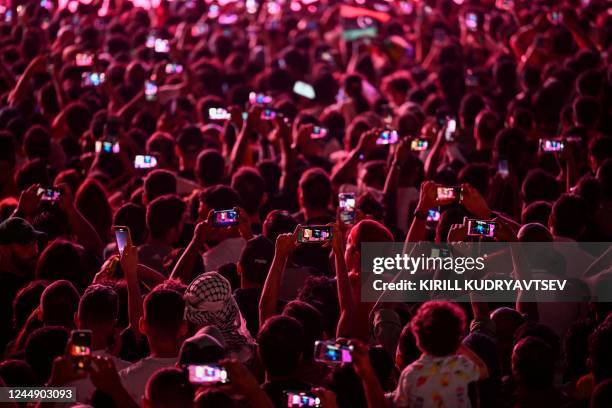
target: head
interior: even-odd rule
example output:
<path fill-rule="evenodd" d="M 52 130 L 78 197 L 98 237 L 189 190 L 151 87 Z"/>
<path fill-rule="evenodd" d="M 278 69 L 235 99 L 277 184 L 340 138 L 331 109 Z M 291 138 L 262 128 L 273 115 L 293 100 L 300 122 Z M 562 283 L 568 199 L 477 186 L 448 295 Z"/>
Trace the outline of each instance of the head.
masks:
<path fill-rule="evenodd" d="M 119 309 L 119 298 L 114 289 L 105 285 L 95 284 L 88 287 L 80 300 L 78 307 L 78 311 L 75 317 L 77 327 L 82 330 L 84 329 L 93 331 L 94 344 L 100 342 L 106 346 L 106 343 L 113 333 L 117 324 Z"/>
<path fill-rule="evenodd" d="M 181 234 L 183 226 L 183 218 L 186 208 L 186 204 L 176 195 L 169 194 L 156 198 L 147 206 L 146 219 L 147 226 L 152 240 L 161 241 L 171 245 L 177 241 Z"/>
<path fill-rule="evenodd" d="M 591 170 L 595 173 L 604 161 L 608 159 L 612 158 L 612 137 L 608 136 L 599 136 L 589 141 L 589 163 Z"/>
<path fill-rule="evenodd" d="M 417 346 L 416 339 L 412 331 L 411 324 L 409 323 L 404 326 L 401 332 L 399 338 L 395 356 L 395 363 L 399 370 L 403 370 L 407 366 L 418 359 L 421 353 Z"/>
<path fill-rule="evenodd" d="M 36 277 L 40 279 L 54 280 L 63 279 L 68 280 L 80 289 L 84 288 L 91 279 L 82 258 L 83 252 L 83 248 L 70 241 L 60 239 L 56 239 L 48 245 L 40 255 L 36 268 Z"/>
<path fill-rule="evenodd" d="M 41 320 L 45 326 L 61 326 L 70 329 L 74 326 L 73 319 L 79 303 L 79 294 L 73 284 L 65 280 L 58 280 L 46 287 L 41 296 L 40 313 Z"/>
<path fill-rule="evenodd" d="M 176 177 L 172 172 L 161 169 L 156 169 L 148 174 L 144 181 L 143 192 L 143 203 L 146 205 L 158 197 L 168 194 L 176 194 L 177 190 Z"/>
<path fill-rule="evenodd" d="M 276 238 L 283 233 L 290 233 L 294 231 L 298 224 L 297 222 L 290 213 L 284 210 L 274 210 L 269 212 L 263 224 L 263 235 L 273 242 L 276 242 Z"/>
<path fill-rule="evenodd" d="M 250 216 L 254 216 L 258 215 L 259 209 L 264 203 L 267 197 L 265 190 L 266 185 L 264 179 L 256 168 L 248 167 L 241 167 L 232 177 L 231 186 L 239 195 L 244 207 L 244 209 Z"/>
<path fill-rule="evenodd" d="M 313 306 L 305 302 L 297 300 L 293 300 L 286 305 L 283 310 L 283 315 L 291 317 L 297 320 L 302 326 L 304 335 L 302 340 L 303 348 L 303 360 L 312 361 L 314 357 L 314 347 L 315 341 L 322 339 L 324 334 L 323 329 L 322 314 Z"/>
<path fill-rule="evenodd" d="M 247 284 L 262 287 L 266 279 L 268 271 L 273 260 L 275 249 L 274 243 L 264 236 L 258 236 L 249 240 L 244 247 L 237 266 L 243 285 Z"/>
<path fill-rule="evenodd" d="M 545 201 L 539 200 L 535 201 L 523 208 L 521 216 L 521 224 L 535 223 L 539 223 L 543 225 L 547 225 L 552 209 L 552 205 Z"/>
<path fill-rule="evenodd" d="M 553 205 L 549 220 L 549 227 L 553 235 L 565 237 L 577 240 L 582 234 L 586 228 L 588 216 L 588 208 L 584 199 L 578 195 L 570 194 L 563 194 Z"/>
<path fill-rule="evenodd" d="M 225 174 L 225 165 L 226 167 L 225 159 L 219 151 L 214 149 L 205 149 L 199 153 L 196 161 L 195 172 L 196 177 L 200 185 L 205 188 L 214 185 L 219 184 L 223 181 Z"/>
<path fill-rule="evenodd" d="M 540 169 L 536 169 L 530 171 L 525 178 L 522 185 L 522 194 L 525 205 L 527 205 L 535 201 L 541 200 L 547 202 L 553 202 L 560 196 L 560 187 L 558 182 L 554 176 Z"/>
<path fill-rule="evenodd" d="M 146 408 L 169 408 L 179 406 L 192 406 L 194 401 L 195 391 L 190 383 L 184 370 L 173 367 L 167 367 L 157 371 L 148 379 L 145 389 L 145 393 L 143 397 L 142 406 Z"/>
<path fill-rule="evenodd" d="M 81 184 L 76 193 L 75 200 L 75 205 L 83 215 L 95 229 L 101 239 L 106 240 L 110 234 L 112 219 L 112 211 L 104 188 L 100 182 L 92 178 L 88 178 Z"/>
<path fill-rule="evenodd" d="M 516 344 L 513 350 L 512 357 L 512 374 L 521 389 L 528 392 L 534 392 L 546 390 L 553 386 L 555 370 L 555 357 L 552 348 L 544 341 L 535 337 L 525 337 Z"/>
<path fill-rule="evenodd" d="M 302 344 L 303 340 L 303 326 L 295 319 L 288 316 L 275 316 L 268 319 L 260 329 L 257 339 L 259 356 L 263 364 L 268 378 L 273 377 L 291 377 L 295 372 L 302 358 L 303 350 Z"/>
<path fill-rule="evenodd" d="M 612 342 L 612 322 L 605 321 L 604 323 L 600 324 L 590 336 L 588 349 L 589 351 L 589 361 L 596 383 L 612 378 L 612 353 L 609 346 Z"/>
<path fill-rule="evenodd" d="M 300 207 L 306 210 L 315 211 L 326 211 L 331 202 L 332 190 L 331 182 L 328 175 L 323 169 L 317 168 L 312 168 L 303 173 L 299 181 L 298 196 Z"/>
<path fill-rule="evenodd" d="M 373 220 L 362 220 L 355 225 L 351 230 L 348 237 L 345 253 L 345 260 L 348 269 L 352 271 L 360 271 L 361 265 L 361 244 L 368 242 L 393 242 L 393 236 L 389 230 L 382 224 Z"/>
<path fill-rule="evenodd" d="M 204 139 L 202 133 L 198 127 L 194 126 L 187 126 L 180 130 L 177 137 L 176 152 L 180 160 L 181 168 L 186 169 L 191 169 L 195 168 L 198 155 L 204 146 Z"/>
<path fill-rule="evenodd" d="M 180 293 L 172 289 L 156 288 L 145 297 L 143 307 L 144 313 L 139 322 L 139 330 L 146 336 L 152 351 L 155 352 L 162 350 L 166 352 L 175 352 L 177 356 L 180 345 L 187 332 L 187 326 L 184 319 L 185 303 Z"/>
<path fill-rule="evenodd" d="M 146 210 L 145 208 L 137 204 L 131 203 L 126 203 L 119 207 L 113 216 L 113 225 L 127 226 L 130 230 L 130 234 L 133 245 L 138 246 L 143 244 L 147 237 Z"/>
<path fill-rule="evenodd" d="M 460 307 L 453 303 L 441 301 L 429 301 L 420 306 L 410 323 L 413 334 L 416 339 L 417 345 L 422 352 L 433 356 L 440 357 L 454 354 L 458 349 L 465 330 L 466 318 L 465 313 Z"/>
<path fill-rule="evenodd" d="M 36 380 L 39 385 L 43 385 L 49 378 L 51 371 L 53 360 L 57 357 L 65 354 L 69 336 L 68 332 L 65 328 L 58 326 L 48 326 L 34 330 L 28 337 L 25 347 L 25 360 L 33 370 L 37 377 Z"/>
<path fill-rule="evenodd" d="M 39 254 L 38 240 L 43 234 L 35 230 L 26 220 L 16 217 L 11 217 L 0 224 L 0 251 L 2 263 L 12 272 L 22 276 L 34 273 Z"/>

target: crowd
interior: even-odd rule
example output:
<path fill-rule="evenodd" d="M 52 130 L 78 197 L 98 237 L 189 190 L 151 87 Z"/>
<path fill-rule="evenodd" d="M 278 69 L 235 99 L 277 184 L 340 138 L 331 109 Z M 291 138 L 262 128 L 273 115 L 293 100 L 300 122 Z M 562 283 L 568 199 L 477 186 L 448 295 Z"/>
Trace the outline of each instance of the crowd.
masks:
<path fill-rule="evenodd" d="M 370 408 L 397 407 L 612 407 L 612 303 L 594 299 L 580 303 L 539 304 L 519 298 L 513 303 L 431 301 L 416 303 L 361 302 L 361 260 L 362 242 L 468 242 L 468 218 L 497 226 L 485 240 L 507 242 L 612 242 L 612 8 L 606 0 L 357 0 L 353 3 L 330 0 L 165 0 L 153 5 L 120 0 L 14 1 L 0 6 L 0 385 L 12 387 L 75 387 L 76 402 L 40 402 L 40 406 L 145 407 Z M 565 276 L 612 282 L 612 248 L 598 254 L 582 248 L 565 257 Z"/>

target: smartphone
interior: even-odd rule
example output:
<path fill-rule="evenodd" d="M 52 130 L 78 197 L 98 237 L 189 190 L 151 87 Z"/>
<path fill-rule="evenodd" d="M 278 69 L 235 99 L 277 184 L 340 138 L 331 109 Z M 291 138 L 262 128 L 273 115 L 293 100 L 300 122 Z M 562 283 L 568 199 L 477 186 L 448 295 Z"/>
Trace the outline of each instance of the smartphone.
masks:
<path fill-rule="evenodd" d="M 562 17 L 562 16 L 559 10 L 554 10 L 550 12 L 549 16 L 550 22 L 554 25 L 558 25 L 561 23 Z"/>
<path fill-rule="evenodd" d="M 91 72 L 83 72 L 81 78 L 82 78 L 82 82 L 81 83 L 83 87 L 87 87 L 91 86 L 96 87 L 104 83 L 105 79 L 105 73 Z"/>
<path fill-rule="evenodd" d="M 437 187 L 437 200 L 442 201 L 459 201 L 461 194 L 461 187 Z"/>
<path fill-rule="evenodd" d="M 95 152 L 98 153 L 109 153 L 107 154 L 115 153 L 115 154 L 120 152 L 120 147 L 118 142 L 116 141 L 107 141 L 109 140 L 103 141 L 99 140 L 95 142 Z"/>
<path fill-rule="evenodd" d="M 77 371 L 82 371 L 88 368 L 90 361 L 92 342 L 92 330 L 73 330 L 71 333 L 71 339 L 70 356 Z"/>
<path fill-rule="evenodd" d="M 411 150 L 417 152 L 424 151 L 428 149 L 429 145 L 429 141 L 426 139 L 417 138 L 419 139 L 413 139 L 411 142 Z"/>
<path fill-rule="evenodd" d="M 295 391 L 284 391 L 287 398 L 287 408 L 321 408 L 321 403 L 320 399 L 313 394 L 303 392 Z"/>
<path fill-rule="evenodd" d="M 115 233 L 115 237 L 118 251 L 121 256 L 125 248 L 131 241 L 131 236 L 129 228 L 126 226 L 114 226 L 113 229 Z"/>
<path fill-rule="evenodd" d="M 508 162 L 506 159 L 499 159 L 498 161 L 497 170 L 498 168 L 498 173 L 504 178 L 508 177 L 509 173 Z"/>
<path fill-rule="evenodd" d="M 355 223 L 356 213 L 356 199 L 354 193 L 341 193 L 338 195 L 339 201 L 340 215 L 340 219 L 343 223 L 351 225 Z"/>
<path fill-rule="evenodd" d="M 188 365 L 187 368 L 189 380 L 191 384 L 226 384 L 230 382 L 227 371 L 225 368 L 218 365 L 209 364 L 207 365 Z"/>
<path fill-rule="evenodd" d="M 154 47 L 155 52 L 160 53 L 168 53 L 170 50 L 169 41 L 166 39 L 156 38 L 154 42 Z"/>
<path fill-rule="evenodd" d="M 77 53 L 75 57 L 75 61 L 76 65 L 80 67 L 84 67 L 91 66 L 93 63 L 93 55 L 89 53 Z"/>
<path fill-rule="evenodd" d="M 325 226 L 300 226 L 297 232 L 297 243 L 324 243 L 330 241 L 332 236 L 332 228 L 329 226 Z"/>
<path fill-rule="evenodd" d="M 40 2 L 40 6 L 50 11 L 53 9 L 53 3 L 49 0 L 41 0 Z"/>
<path fill-rule="evenodd" d="M 199 37 L 207 33 L 208 31 L 208 25 L 205 23 L 200 22 L 191 27 L 191 35 L 194 37 Z"/>
<path fill-rule="evenodd" d="M 276 118 L 277 117 L 277 113 L 275 110 L 271 109 L 264 109 L 261 114 L 260 117 L 262 120 L 272 120 Z"/>
<path fill-rule="evenodd" d="M 158 87 L 156 83 L 150 80 L 146 80 L 148 81 L 145 81 L 145 89 L 144 91 L 145 95 L 145 99 L 148 101 L 155 101 L 157 98 Z"/>
<path fill-rule="evenodd" d="M 235 24 L 238 20 L 238 16 L 235 14 L 225 14 L 219 16 L 218 23 L 221 25 L 231 25 Z"/>
<path fill-rule="evenodd" d="M 168 74 L 181 74 L 183 71 L 183 67 L 181 64 L 171 63 L 167 63 L 165 66 L 165 73 Z"/>
<path fill-rule="evenodd" d="M 465 23 L 467 30 L 473 32 L 477 31 L 478 27 L 478 16 L 476 13 L 472 12 L 467 12 L 465 16 Z"/>
<path fill-rule="evenodd" d="M 311 100 L 315 99 L 316 95 L 313 86 L 305 82 L 300 81 L 296 81 L 293 87 L 293 92 L 298 95 Z"/>
<path fill-rule="evenodd" d="M 395 130 L 383 130 L 376 141 L 377 146 L 378 145 L 385 145 L 394 144 L 398 142 L 399 138 L 398 132 Z"/>
<path fill-rule="evenodd" d="M 268 105 L 272 103 L 274 99 L 270 96 L 262 93 L 258 93 L 252 92 L 249 95 L 249 103 L 252 105 Z"/>
<path fill-rule="evenodd" d="M 234 226 L 238 225 L 239 221 L 239 217 L 238 212 L 232 209 L 227 209 L 229 210 L 224 210 L 214 211 L 213 218 L 213 226 L 218 227 L 223 227 Z"/>
<path fill-rule="evenodd" d="M 214 108 L 209 108 L 208 112 L 208 116 L 210 120 L 227 120 L 231 118 L 231 115 L 226 109 L 218 107 L 217 108 L 213 107 Z"/>
<path fill-rule="evenodd" d="M 311 134 L 311 139 L 322 139 L 326 137 L 328 133 L 328 131 L 325 127 L 314 126 L 313 130 Z"/>
<path fill-rule="evenodd" d="M 157 160 L 155 156 L 149 155 L 136 155 L 134 161 L 134 168 L 137 169 L 151 169 L 156 167 L 157 165 Z"/>
<path fill-rule="evenodd" d="M 352 362 L 352 358 L 353 346 L 339 344 L 334 341 L 316 341 L 314 355 L 316 361 L 335 364 L 346 363 Z"/>
<path fill-rule="evenodd" d="M 446 122 L 445 131 L 444 129 L 445 135 L 445 140 L 449 142 L 453 142 L 455 138 L 455 134 L 457 129 L 457 123 L 456 119 L 452 118 L 449 118 Z"/>
<path fill-rule="evenodd" d="M 435 208 L 437 209 L 432 209 L 428 210 L 427 220 L 428 222 L 437 223 L 440 219 L 441 214 L 439 208 Z"/>
<path fill-rule="evenodd" d="M 60 189 L 52 187 L 39 187 L 37 191 L 38 196 L 40 197 L 41 201 L 45 201 L 56 202 L 60 199 L 62 191 Z"/>
<path fill-rule="evenodd" d="M 539 145 L 540 151 L 545 153 L 554 152 L 559 152 L 563 150 L 564 148 L 564 141 L 562 140 L 548 139 L 539 139 Z"/>
<path fill-rule="evenodd" d="M 467 236 L 492 237 L 494 236 L 495 228 L 495 222 L 489 221 L 470 219 L 468 221 L 468 225 Z"/>

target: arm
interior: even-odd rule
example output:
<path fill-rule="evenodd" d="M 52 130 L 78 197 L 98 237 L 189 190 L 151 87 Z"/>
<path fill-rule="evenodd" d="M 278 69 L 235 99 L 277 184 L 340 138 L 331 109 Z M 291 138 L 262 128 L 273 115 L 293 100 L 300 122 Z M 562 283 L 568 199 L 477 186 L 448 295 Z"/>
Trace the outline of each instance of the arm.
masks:
<path fill-rule="evenodd" d="M 8 96 L 8 102 L 10 106 L 14 106 L 30 93 L 30 80 L 35 73 L 44 71 L 46 66 L 47 60 L 46 56 L 38 56 L 32 60 L 25 70 Z"/>
<path fill-rule="evenodd" d="M 137 264 L 137 273 L 139 281 L 141 281 L 146 285 L 152 288 L 162 283 L 166 280 L 166 277 L 157 271 L 147 266 L 142 264 Z"/>
<path fill-rule="evenodd" d="M 92 363 L 89 369 L 89 372 L 91 381 L 97 389 L 107 394 L 113 399 L 117 406 L 128 408 L 138 408 L 139 406 L 132 398 L 122 384 L 112 359 L 107 357 L 95 356 L 92 359 Z"/>
<path fill-rule="evenodd" d="M 228 375 L 231 380 L 231 387 L 235 394 L 237 394 L 245 396 L 253 408 L 274 408 L 273 404 L 265 392 L 261 388 L 253 375 L 246 367 L 236 360 L 227 359 L 219 362 L 228 371 Z"/>
<path fill-rule="evenodd" d="M 261 108 L 258 106 L 252 106 L 249 110 L 247 120 L 243 122 L 243 126 L 233 147 L 231 152 L 229 161 L 230 165 L 230 175 L 234 173 L 244 162 L 245 157 L 249 143 L 249 135 L 256 130 L 261 112 Z"/>
<path fill-rule="evenodd" d="M 368 405 L 368 408 L 381 408 L 388 407 L 388 403 L 385 397 L 384 391 L 371 364 L 368 351 L 368 347 L 363 343 L 353 339 L 351 342 L 354 348 L 352 353 L 353 359 L 353 366 L 357 374 L 360 378 L 365 394 Z"/>
<path fill-rule="evenodd" d="M 170 276 L 170 279 L 177 279 L 186 284 L 190 283 L 192 279 L 192 274 L 196 263 L 201 257 L 201 253 L 205 246 L 206 236 L 209 236 L 209 229 L 212 222 L 213 211 L 211 210 L 208 215 L 208 220 L 198 223 L 195 228 L 193 238 L 183 252 L 175 266 Z"/>
<path fill-rule="evenodd" d="M 445 145 L 444 128 L 443 128 L 438 131 L 437 135 L 436 140 L 430 152 L 425 161 L 424 165 L 425 177 L 428 178 L 433 178 L 439 165 L 442 158 Z"/>
<path fill-rule="evenodd" d="M 334 168 L 332 172 L 331 179 L 333 185 L 337 186 L 351 180 L 355 176 L 361 155 L 367 156 L 370 151 L 376 146 L 376 140 L 381 129 L 372 129 L 372 130 L 364 132 L 361 136 L 357 145 L 349 154 L 349 155 L 342 164 Z"/>
<path fill-rule="evenodd" d="M 128 297 L 128 310 L 129 322 L 135 335 L 137 340 L 140 340 L 141 334 L 138 329 L 140 319 L 143 315 L 143 302 L 140 291 L 137 271 L 138 269 L 138 260 L 137 249 L 129 243 L 124 249 L 120 259 L 121 266 L 127 283 Z"/>
<path fill-rule="evenodd" d="M 277 238 L 276 243 L 275 254 L 270 269 L 263 287 L 259 305 L 259 318 L 260 328 L 265 323 L 267 319 L 275 315 L 282 278 L 283 273 L 289 256 L 296 246 L 296 232 L 292 233 L 280 234 Z"/>
<path fill-rule="evenodd" d="M 349 337 L 354 334 L 356 326 L 354 320 L 357 315 L 357 306 L 352 294 L 352 290 L 344 257 L 344 240 L 339 228 L 335 225 L 332 234 L 332 245 L 335 263 L 338 298 L 339 299 L 340 315 L 337 330 L 337 336 Z"/>
<path fill-rule="evenodd" d="M 437 185 L 432 181 L 426 181 L 421 184 L 419 201 L 416 208 L 415 213 L 421 215 L 418 217 L 413 217 L 411 225 L 405 240 L 405 244 L 412 242 L 419 242 L 424 240 L 426 235 L 426 216 L 429 210 L 436 205 L 436 199 Z"/>
<path fill-rule="evenodd" d="M 98 256 L 102 254 L 104 246 L 102 241 L 95 230 L 75 206 L 70 188 L 65 184 L 61 184 L 57 186 L 63 191 L 60 197 L 59 206 L 66 214 L 72 231 L 75 235 L 78 241 L 86 250 L 90 251 Z"/>

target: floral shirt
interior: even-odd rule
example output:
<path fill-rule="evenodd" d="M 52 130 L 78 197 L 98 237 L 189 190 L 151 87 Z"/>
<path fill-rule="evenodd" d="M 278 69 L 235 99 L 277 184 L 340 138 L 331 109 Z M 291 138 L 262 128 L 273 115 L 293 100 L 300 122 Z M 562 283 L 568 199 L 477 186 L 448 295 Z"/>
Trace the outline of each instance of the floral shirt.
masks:
<path fill-rule="evenodd" d="M 443 357 L 435 357 L 430 355 L 422 354 L 420 358 L 408 366 L 402 371 L 398 385 L 395 391 L 390 394 L 394 407 L 427 408 L 469 408 L 471 405 L 468 394 L 468 383 L 478 380 L 480 375 L 479 368 L 472 361 L 461 355 L 454 355 Z"/>

